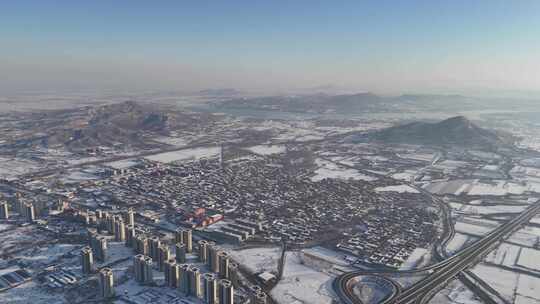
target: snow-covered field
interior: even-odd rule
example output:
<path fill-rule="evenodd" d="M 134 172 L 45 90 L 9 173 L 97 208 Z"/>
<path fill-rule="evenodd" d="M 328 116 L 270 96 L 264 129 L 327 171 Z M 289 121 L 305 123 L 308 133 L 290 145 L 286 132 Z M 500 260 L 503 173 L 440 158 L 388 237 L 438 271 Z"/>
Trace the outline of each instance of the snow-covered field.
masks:
<path fill-rule="evenodd" d="M 49 292 L 40 287 L 39 283 L 31 281 L 11 289 L 1 294 L 0 299 L 0 304 L 30 304 L 28 303 L 37 304 L 62 304 L 66 303 L 62 296 L 57 293 Z"/>
<path fill-rule="evenodd" d="M 470 195 L 503 196 L 509 194 L 522 194 L 525 192 L 530 190 L 528 187 L 518 183 L 505 181 L 503 180 L 487 182 L 488 181 L 472 180 L 455 180 L 451 181 L 435 182 L 424 185 L 424 188 L 432 193 L 442 195 L 446 194 L 461 195 L 465 194 Z"/>
<path fill-rule="evenodd" d="M 471 291 L 458 280 L 454 280 L 435 296 L 429 303 L 434 304 L 482 304 L 483 302 L 476 298 L 475 294 Z"/>
<path fill-rule="evenodd" d="M 539 289 L 540 279 L 538 278 L 527 275 L 521 274 L 520 273 L 517 288 L 517 294 L 523 297 L 527 297 L 530 299 L 535 299 L 537 303 L 540 301 L 540 287 Z"/>
<path fill-rule="evenodd" d="M 489 263 L 511 267 L 515 265 L 517 261 L 520 256 L 520 251 L 521 247 L 513 245 L 506 243 L 502 243 L 499 247 L 487 255 L 485 261 Z"/>
<path fill-rule="evenodd" d="M 334 302 L 331 292 L 333 278 L 328 274 L 314 270 L 301 264 L 301 259 L 298 252 L 287 252 L 286 262 L 282 279 L 270 293 L 280 304 L 329 304 Z"/>
<path fill-rule="evenodd" d="M 409 270 L 417 268 L 417 266 L 422 264 L 424 260 L 427 256 L 429 254 L 429 250 L 428 250 L 424 248 L 416 248 L 409 256 L 405 262 L 401 265 L 400 270 Z"/>
<path fill-rule="evenodd" d="M 500 293 L 509 303 L 513 303 L 514 295 L 517 284 L 518 284 L 519 274 L 514 272 L 496 267 L 489 266 L 484 264 L 479 264 L 472 269 L 473 272 Z"/>
<path fill-rule="evenodd" d="M 212 158 L 218 156 L 220 152 L 220 147 L 206 147 L 204 148 L 200 148 L 186 149 L 177 151 L 161 153 L 148 156 L 144 157 L 149 160 L 154 161 L 165 163 L 169 163 L 177 161 L 181 161 L 195 159 L 208 158 Z"/>
<path fill-rule="evenodd" d="M 356 180 L 373 181 L 377 178 L 370 176 L 366 175 L 359 172 L 358 170 L 341 166 L 338 165 L 332 162 L 317 158 L 314 163 L 318 166 L 318 169 L 314 171 L 315 175 L 311 178 L 313 182 L 322 180 L 326 178 L 343 179 L 351 179 Z"/>
<path fill-rule="evenodd" d="M 476 206 L 466 205 L 459 210 L 467 214 L 480 215 L 485 215 L 497 213 L 520 213 L 528 207 L 525 205 L 504 205 L 482 206 Z"/>
<path fill-rule="evenodd" d="M 40 164 L 36 162 L 24 159 L 16 158 L 10 158 L 0 157 L 0 178 L 13 178 L 19 175 L 31 172 L 43 168 Z"/>
<path fill-rule="evenodd" d="M 74 171 L 69 172 L 69 174 L 61 178 L 62 182 L 67 183 L 77 183 L 85 181 L 94 180 L 99 179 L 99 177 L 95 175 L 85 172 L 76 170 Z"/>
<path fill-rule="evenodd" d="M 540 251 L 538 250 L 533 249 L 529 248 L 522 248 L 520 253 L 519 256 L 519 260 L 517 261 L 517 265 L 523 267 L 528 268 L 534 270 L 540 270 Z"/>
<path fill-rule="evenodd" d="M 377 192 L 389 192 L 408 193 L 419 193 L 419 191 L 407 185 L 394 185 L 392 186 L 378 187 L 374 189 Z"/>
<path fill-rule="evenodd" d="M 410 170 L 405 170 L 407 171 L 392 174 L 391 177 L 398 180 L 409 181 L 410 181 L 416 176 L 417 172 L 418 171 Z"/>
<path fill-rule="evenodd" d="M 155 137 L 151 139 L 157 142 L 166 144 L 174 146 L 180 147 L 184 146 L 188 144 L 188 142 L 185 138 L 173 137 L 164 136 L 162 137 Z"/>
<path fill-rule="evenodd" d="M 246 149 L 258 155 L 268 155 L 284 153 L 286 151 L 286 147 L 283 145 L 256 145 L 258 146 L 253 146 Z"/>
<path fill-rule="evenodd" d="M 496 228 L 496 226 L 488 225 L 480 225 L 479 223 L 475 223 L 465 222 L 458 221 L 455 225 L 455 231 L 463 234 L 467 234 L 475 236 L 481 236 L 485 235 Z"/>
<path fill-rule="evenodd" d="M 475 241 L 477 238 L 456 232 L 454 236 L 451 241 L 447 244 L 446 250 L 448 254 L 452 255 L 464 248 L 468 245 Z"/>
<path fill-rule="evenodd" d="M 129 159 L 121 160 L 105 163 L 103 165 L 116 169 L 124 169 L 129 168 L 136 165 L 140 163 L 141 162 L 134 158 L 133 159 Z"/>
<path fill-rule="evenodd" d="M 419 161 L 430 162 L 434 159 L 436 154 L 432 153 L 411 153 L 407 154 L 398 154 L 397 156 L 404 159 L 415 160 Z"/>
<path fill-rule="evenodd" d="M 540 228 L 526 226 L 515 233 L 509 237 L 507 241 L 513 243 L 529 247 L 533 247 L 540 243 Z"/>
<path fill-rule="evenodd" d="M 14 257 L 19 258 L 29 265 L 32 265 L 32 268 L 40 268 L 46 266 L 57 259 L 70 252 L 74 253 L 83 246 L 78 245 L 66 244 L 57 244 L 53 245 L 47 245 L 36 247 L 34 247 L 24 251 Z"/>
<path fill-rule="evenodd" d="M 266 271 L 273 272 L 277 272 L 277 267 L 281 252 L 281 247 L 262 247 L 260 248 L 255 248 L 240 250 L 232 250 L 228 251 L 232 258 L 237 261 L 254 273 L 258 273 Z"/>
<path fill-rule="evenodd" d="M 380 280 L 379 278 L 367 275 L 368 276 L 362 276 L 357 279 L 358 283 L 354 287 L 353 292 L 358 296 L 362 303 L 369 304 L 374 304 L 379 303 L 392 292 L 393 288 L 391 284 L 385 281 Z"/>

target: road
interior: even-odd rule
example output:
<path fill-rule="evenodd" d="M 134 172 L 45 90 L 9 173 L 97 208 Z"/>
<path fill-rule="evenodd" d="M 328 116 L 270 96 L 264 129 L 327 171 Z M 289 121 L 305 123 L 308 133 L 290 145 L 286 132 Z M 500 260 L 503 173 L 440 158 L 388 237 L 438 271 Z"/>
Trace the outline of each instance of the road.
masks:
<path fill-rule="evenodd" d="M 508 222 L 502 225 L 470 246 L 449 258 L 428 268 L 419 271 L 424 271 L 428 270 L 428 275 L 405 290 L 394 294 L 382 303 L 402 304 L 407 303 L 426 303 L 447 283 L 458 275 L 461 271 L 465 270 L 478 262 L 487 254 L 502 240 L 524 224 L 526 223 L 540 211 L 540 203 L 536 203 Z M 363 303 L 353 294 L 351 283 L 353 278 L 359 275 L 365 275 L 366 271 L 358 271 L 345 274 L 337 278 L 334 285 L 337 294 L 346 304 L 358 304 Z"/>

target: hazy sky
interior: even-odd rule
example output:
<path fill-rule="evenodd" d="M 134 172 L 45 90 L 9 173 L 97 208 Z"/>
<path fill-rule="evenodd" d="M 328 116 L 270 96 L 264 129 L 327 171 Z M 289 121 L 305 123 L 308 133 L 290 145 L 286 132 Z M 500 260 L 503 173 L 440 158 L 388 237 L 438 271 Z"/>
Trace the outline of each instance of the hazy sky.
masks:
<path fill-rule="evenodd" d="M 501 91 L 521 93 L 540 91 L 540 0 L 438 1 L 434 0 L 384 1 L 249 0 L 181 1 L 92 0 L 84 1 L 13 0 L 0 2 L 0 90 L 67 89 L 190 89 L 231 87 L 244 89 L 281 90 L 333 85 L 378 93 L 423 92 L 494 94 Z"/>

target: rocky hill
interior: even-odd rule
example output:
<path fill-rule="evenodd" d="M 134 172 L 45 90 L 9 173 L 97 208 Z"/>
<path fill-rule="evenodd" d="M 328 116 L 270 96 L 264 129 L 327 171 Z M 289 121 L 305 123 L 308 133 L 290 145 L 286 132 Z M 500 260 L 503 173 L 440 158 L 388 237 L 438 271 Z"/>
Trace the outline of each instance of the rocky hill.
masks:
<path fill-rule="evenodd" d="M 491 149 L 510 145 L 514 141 L 511 136 L 494 131 L 481 128 L 463 116 L 457 116 L 436 123 L 422 122 L 415 122 L 392 127 L 370 134 L 368 139 L 392 143 L 403 143 L 429 145 L 437 145 L 448 146 L 453 145 L 465 147 L 470 147 L 486 149 Z"/>

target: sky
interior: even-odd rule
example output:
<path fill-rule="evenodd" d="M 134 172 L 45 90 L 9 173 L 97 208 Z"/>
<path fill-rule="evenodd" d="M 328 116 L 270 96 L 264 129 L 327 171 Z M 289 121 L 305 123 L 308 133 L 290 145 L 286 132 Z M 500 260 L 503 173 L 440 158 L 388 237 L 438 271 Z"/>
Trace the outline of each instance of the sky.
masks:
<path fill-rule="evenodd" d="M 3 92 L 22 90 L 196 90 L 210 88 L 230 88 L 271 92 L 326 87 L 375 92 L 380 94 L 419 93 L 468 93 L 478 95 L 516 94 L 522 96 L 540 96 L 540 0 L 500 1 L 496 0 L 440 1 L 434 0 L 352 1 L 282 0 L 172 1 L 105 0 L 79 1 L 18 0 L 0 2 L 0 88 Z"/>

